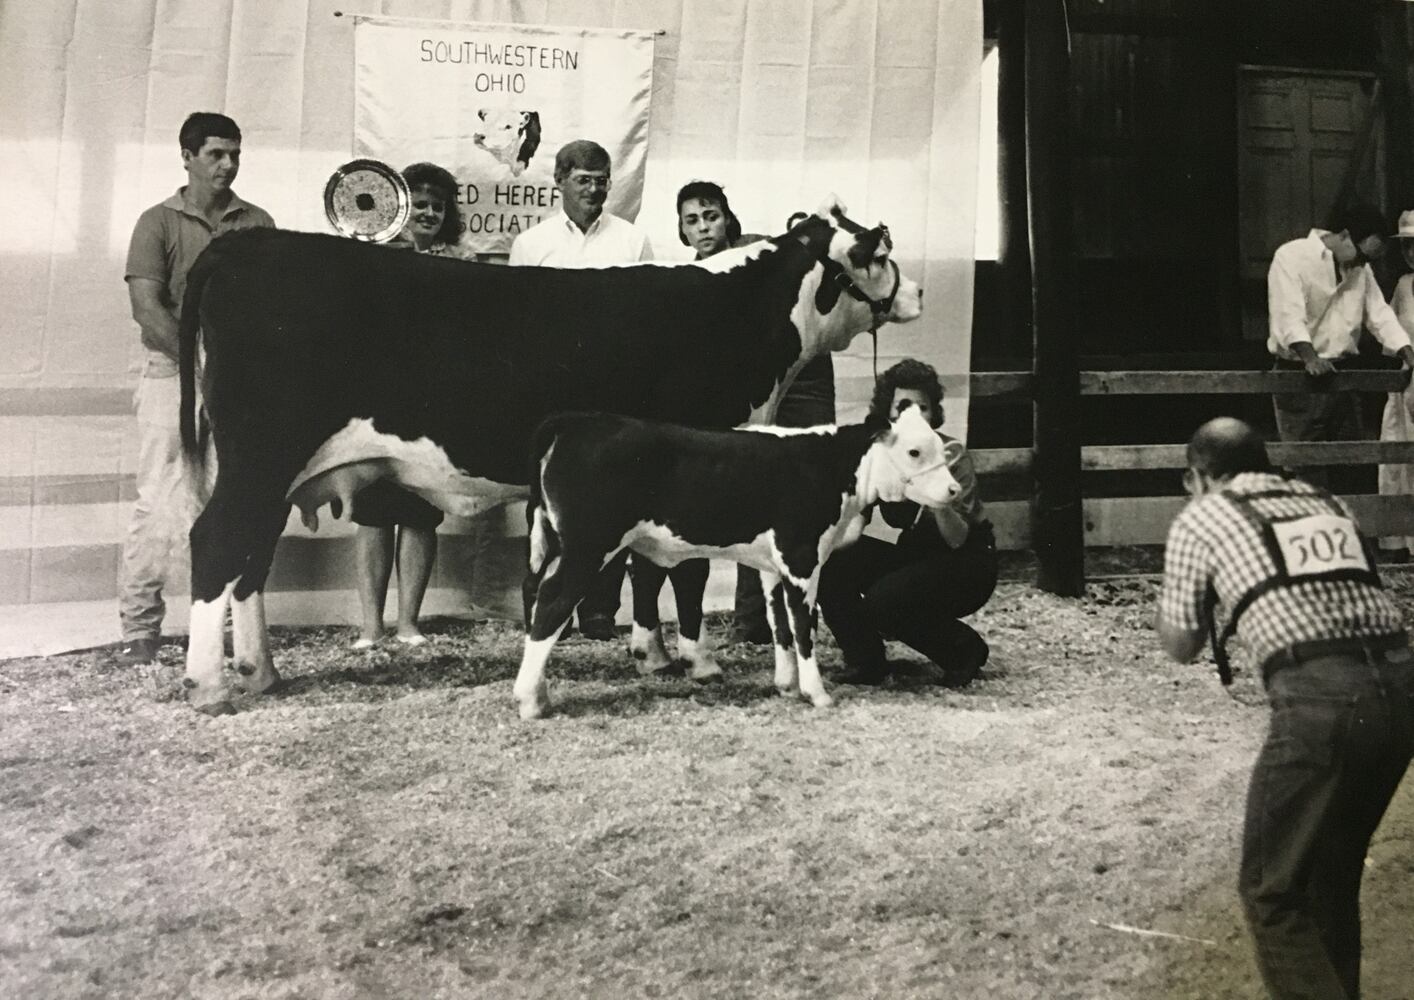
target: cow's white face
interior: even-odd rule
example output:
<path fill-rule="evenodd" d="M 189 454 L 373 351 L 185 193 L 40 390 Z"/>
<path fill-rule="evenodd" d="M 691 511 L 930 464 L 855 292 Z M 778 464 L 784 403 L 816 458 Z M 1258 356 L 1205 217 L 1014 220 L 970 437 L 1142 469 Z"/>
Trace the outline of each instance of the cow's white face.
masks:
<path fill-rule="evenodd" d="M 889 430 L 872 448 L 884 461 L 874 461 L 872 474 L 879 498 L 886 501 L 910 500 L 925 506 L 936 507 L 949 503 L 957 497 L 960 487 L 947 465 L 945 443 L 916 408 L 904 410 Z"/>
<path fill-rule="evenodd" d="M 492 152 L 500 153 L 515 150 L 521 140 L 528 117 L 527 112 L 504 108 L 484 108 L 479 110 L 478 115 L 484 125 L 473 134 L 473 143 Z"/>
<path fill-rule="evenodd" d="M 882 222 L 868 230 L 847 218 L 845 206 L 836 194 L 830 194 L 814 213 L 836 228 L 829 249 L 829 258 L 840 266 L 856 288 L 875 303 L 887 303 L 888 309 L 882 320 L 889 322 L 907 322 L 918 318 L 922 311 L 922 289 L 915 281 L 902 274 L 891 260 L 892 241 L 887 228 Z"/>

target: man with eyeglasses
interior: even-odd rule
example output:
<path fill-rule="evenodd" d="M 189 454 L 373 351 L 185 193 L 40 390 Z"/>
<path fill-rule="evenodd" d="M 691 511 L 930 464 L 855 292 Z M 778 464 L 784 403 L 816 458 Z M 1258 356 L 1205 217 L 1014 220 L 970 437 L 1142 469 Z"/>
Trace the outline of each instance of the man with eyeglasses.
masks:
<path fill-rule="evenodd" d="M 1268 271 L 1269 351 L 1275 357 L 1275 370 L 1303 370 L 1313 377 L 1335 372 L 1335 361 L 1357 354 L 1361 327 L 1368 329 L 1389 355 L 1398 355 L 1407 367 L 1414 367 L 1414 346 L 1383 296 L 1369 263 L 1383 256 L 1388 227 L 1382 212 L 1372 204 L 1356 203 L 1339 212 L 1333 231 L 1313 229 L 1305 236 L 1278 247 Z M 1310 392 L 1273 395 L 1277 429 L 1282 441 L 1328 441 L 1361 440 L 1367 438 L 1356 392 Z M 1318 467 L 1291 470 L 1318 485 L 1328 485 L 1326 470 Z"/>
<path fill-rule="evenodd" d="M 595 141 L 580 139 L 569 142 L 556 153 L 554 176 L 563 209 L 520 234 L 512 244 L 508 261 L 512 265 L 588 268 L 628 264 L 654 259 L 648 236 L 635 225 L 604 210 L 611 183 L 611 162 L 608 152 Z M 579 630 L 585 638 L 610 641 L 617 636 L 615 625 L 629 552 L 625 550 L 604 568 L 596 585 L 582 601 L 577 611 Z"/>
<path fill-rule="evenodd" d="M 1235 634 L 1261 672 L 1271 709 L 1269 730 L 1250 777 L 1238 888 L 1267 990 L 1276 999 L 1347 1000 L 1360 997 L 1360 886 L 1367 847 L 1414 754 L 1414 664 L 1401 613 L 1381 585 L 1371 548 L 1345 504 L 1319 487 L 1274 472 L 1259 434 L 1240 420 L 1220 417 L 1203 425 L 1189 441 L 1184 485 L 1193 497 L 1169 530 L 1157 626 L 1164 652 L 1181 663 L 1194 659 L 1211 633 L 1221 678 L 1230 681 L 1225 643 Z"/>
<path fill-rule="evenodd" d="M 557 152 L 553 176 L 561 199 L 561 211 L 531 227 L 515 239 L 510 250 L 509 264 L 581 268 L 618 265 L 653 260 L 653 254 L 647 235 L 633 224 L 604 210 L 611 183 L 610 156 L 604 148 L 591 140 L 579 139 L 568 143 Z"/>

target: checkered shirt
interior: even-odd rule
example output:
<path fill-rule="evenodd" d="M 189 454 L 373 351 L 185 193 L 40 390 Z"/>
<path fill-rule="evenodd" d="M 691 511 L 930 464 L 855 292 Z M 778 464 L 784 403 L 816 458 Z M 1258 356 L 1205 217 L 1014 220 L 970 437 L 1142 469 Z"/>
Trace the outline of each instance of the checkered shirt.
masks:
<path fill-rule="evenodd" d="M 1279 572 L 1259 532 L 1228 497 L 1216 492 L 1191 501 L 1170 526 L 1166 545 L 1164 582 L 1160 598 L 1160 613 L 1165 623 L 1193 631 L 1206 628 L 1206 594 L 1210 582 L 1217 595 L 1216 615 L 1219 634 L 1237 602 L 1252 588 Z M 1401 614 L 1384 590 L 1354 580 L 1312 580 L 1270 590 L 1251 603 L 1239 621 L 1237 635 L 1257 664 L 1300 641 L 1385 636 L 1403 630 Z M 1310 484 L 1265 473 L 1244 473 L 1233 477 L 1225 490 L 1244 496 L 1278 490 L 1283 495 L 1251 501 L 1250 506 L 1262 520 L 1330 513 L 1329 505 Z M 1347 516 L 1352 516 L 1343 502 L 1336 500 Z"/>

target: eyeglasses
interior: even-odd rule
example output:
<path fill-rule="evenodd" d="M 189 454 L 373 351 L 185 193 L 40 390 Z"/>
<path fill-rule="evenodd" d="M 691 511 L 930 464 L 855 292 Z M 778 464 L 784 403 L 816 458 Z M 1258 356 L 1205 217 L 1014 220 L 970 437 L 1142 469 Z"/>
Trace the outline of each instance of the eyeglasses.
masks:
<path fill-rule="evenodd" d="M 606 175 L 571 175 L 570 180 L 575 187 L 586 190 L 593 188 L 608 189 L 611 184 L 610 177 Z"/>

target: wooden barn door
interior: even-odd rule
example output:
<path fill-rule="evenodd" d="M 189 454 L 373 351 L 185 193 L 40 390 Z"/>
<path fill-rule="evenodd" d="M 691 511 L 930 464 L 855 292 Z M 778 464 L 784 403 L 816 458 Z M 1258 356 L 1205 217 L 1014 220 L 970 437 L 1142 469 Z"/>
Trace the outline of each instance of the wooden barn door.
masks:
<path fill-rule="evenodd" d="M 1272 254 L 1279 245 L 1327 223 L 1328 215 L 1343 193 L 1383 205 L 1382 130 L 1375 126 L 1374 78 L 1371 74 L 1315 72 L 1266 67 L 1240 67 L 1238 87 L 1238 158 L 1239 236 L 1244 338 L 1265 341 L 1267 330 L 1265 279 Z"/>

